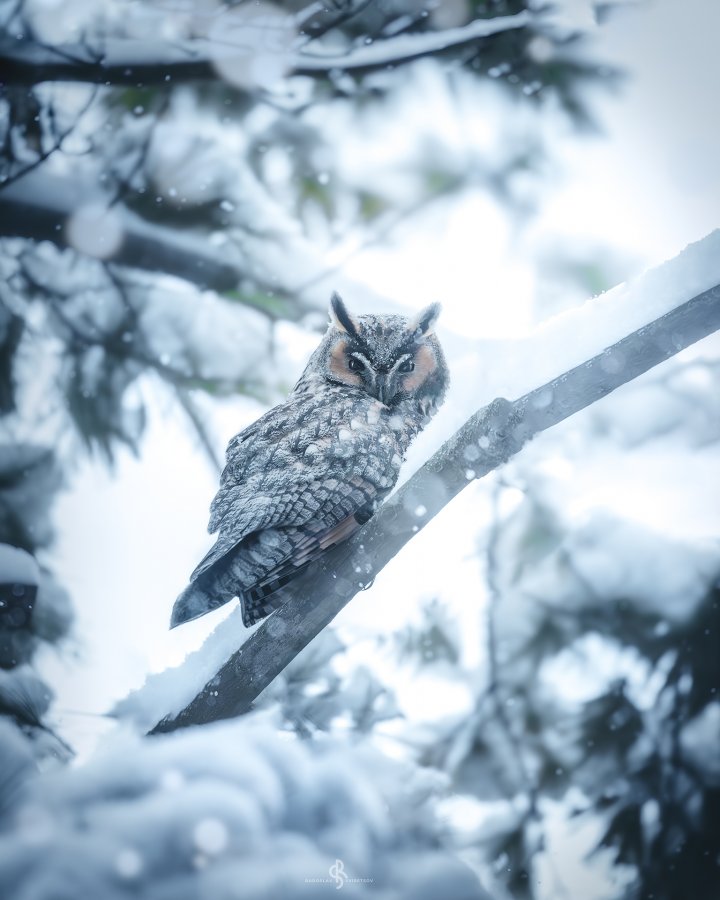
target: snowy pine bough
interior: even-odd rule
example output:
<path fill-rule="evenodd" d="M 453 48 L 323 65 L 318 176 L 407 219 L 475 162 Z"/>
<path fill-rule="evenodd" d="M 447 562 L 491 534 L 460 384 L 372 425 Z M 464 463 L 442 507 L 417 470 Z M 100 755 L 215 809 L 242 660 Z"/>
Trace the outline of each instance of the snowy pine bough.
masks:
<path fill-rule="evenodd" d="M 17 733 L 0 721 L 3 803 L 0 813 L 0 883 L 5 897 L 51 900 L 146 898 L 257 900 L 316 898 L 343 886 L 347 896 L 358 897 L 369 885 L 389 900 L 436 900 L 439 893 L 451 900 L 480 900 L 485 896 L 471 870 L 438 847 L 427 800 L 434 787 L 431 780 L 374 752 L 348 749 L 343 741 L 310 748 L 276 732 L 271 724 L 246 719 L 150 741 L 126 734 L 82 765 L 40 775 L 33 773 L 31 755 Z M 330 872 L 332 866 L 344 876 L 341 884 Z"/>

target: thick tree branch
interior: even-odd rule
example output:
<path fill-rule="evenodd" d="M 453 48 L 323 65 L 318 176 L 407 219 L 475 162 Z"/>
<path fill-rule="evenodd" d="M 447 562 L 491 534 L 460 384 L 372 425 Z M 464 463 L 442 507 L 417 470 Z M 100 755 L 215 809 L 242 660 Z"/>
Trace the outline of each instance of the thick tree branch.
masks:
<path fill-rule="evenodd" d="M 255 699 L 286 666 L 397 553 L 431 519 L 468 484 L 468 448 L 472 448 L 472 478 L 480 478 L 507 461 L 535 435 L 560 422 L 687 347 L 720 328 L 720 285 L 708 290 L 610 346 L 600 354 L 512 402 L 499 398 L 475 414 L 353 537 L 306 571 L 293 585 L 290 601 L 267 619 L 186 708 L 176 716 L 159 721 L 151 733 L 166 732 L 182 727 L 232 717 L 247 711 Z"/>
<path fill-rule="evenodd" d="M 63 81 L 123 85 L 147 85 L 194 80 L 216 80 L 220 77 L 212 61 L 222 56 L 231 58 L 233 46 L 224 47 L 206 39 L 166 43 L 150 40 L 116 39 L 103 40 L 102 49 L 96 51 L 82 44 L 47 45 L 22 41 L 5 40 L 0 43 L 0 63 L 3 84 L 27 86 L 47 81 Z M 352 71 L 360 74 L 392 66 L 399 66 L 419 58 L 470 44 L 498 33 L 526 27 L 533 19 L 526 11 L 515 15 L 475 20 L 462 27 L 387 38 L 353 49 L 342 55 L 326 55 L 296 52 L 289 59 L 290 74 L 323 78 L 333 71 Z"/>
<path fill-rule="evenodd" d="M 201 286 L 221 291 L 234 289 L 245 274 L 239 266 L 228 261 L 226 256 L 205 243 L 201 237 L 179 234 L 173 229 L 146 222 L 120 205 L 115 205 L 114 211 L 119 217 L 123 231 L 122 244 L 112 258 L 112 263 L 176 276 Z M 102 203 L 103 198 L 92 185 L 38 173 L 33 173 L 0 190 L 0 236 L 25 238 L 37 241 L 47 240 L 61 247 L 68 247 L 66 224 L 71 215 L 84 206 Z"/>
<path fill-rule="evenodd" d="M 171 275 L 220 293 L 237 289 L 238 285 L 247 274 L 240 261 L 232 261 L 230 252 L 217 249 L 199 235 L 182 234 L 171 228 L 145 221 L 120 204 L 115 204 L 111 209 L 122 229 L 123 237 L 120 246 L 109 261 L 117 265 Z M 6 187 L 0 187 L 0 237 L 26 238 L 35 241 L 49 241 L 62 248 L 70 247 L 66 225 L 72 214 L 83 207 L 92 205 L 111 206 L 111 201 L 90 184 L 72 179 L 65 179 L 36 172 L 21 178 Z M 276 297 L 277 315 L 289 319 L 298 319 L 310 309 L 309 305 Z"/>

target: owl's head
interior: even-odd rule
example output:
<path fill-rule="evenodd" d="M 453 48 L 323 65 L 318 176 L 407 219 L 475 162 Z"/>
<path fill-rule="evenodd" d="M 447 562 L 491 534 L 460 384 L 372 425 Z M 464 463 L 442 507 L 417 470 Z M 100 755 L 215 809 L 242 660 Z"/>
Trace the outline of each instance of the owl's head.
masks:
<path fill-rule="evenodd" d="M 406 400 L 416 401 L 420 409 L 431 414 L 442 403 L 448 382 L 448 372 L 442 349 L 433 329 L 441 309 L 439 302 L 432 304 L 413 316 L 387 315 L 353 315 L 338 294 L 333 294 L 330 306 L 330 327 L 309 364 L 306 373 L 321 374 L 327 382 L 358 388 L 391 408 Z"/>

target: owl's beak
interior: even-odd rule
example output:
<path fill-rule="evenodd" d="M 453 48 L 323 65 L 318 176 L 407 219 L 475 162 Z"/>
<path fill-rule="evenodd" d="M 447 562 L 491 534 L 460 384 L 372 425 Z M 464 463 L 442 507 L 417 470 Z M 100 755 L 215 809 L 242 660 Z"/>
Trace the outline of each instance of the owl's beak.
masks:
<path fill-rule="evenodd" d="M 394 394 L 392 380 L 388 374 L 377 374 L 375 382 L 375 395 L 380 402 L 387 405 Z"/>

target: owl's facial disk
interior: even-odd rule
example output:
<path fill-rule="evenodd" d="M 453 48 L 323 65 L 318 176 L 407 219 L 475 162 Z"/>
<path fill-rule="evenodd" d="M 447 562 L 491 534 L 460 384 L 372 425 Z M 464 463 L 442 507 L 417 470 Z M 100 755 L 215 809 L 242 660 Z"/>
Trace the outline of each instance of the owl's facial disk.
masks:
<path fill-rule="evenodd" d="M 396 316 L 363 316 L 356 318 L 349 313 L 336 294 L 332 304 L 332 323 L 338 333 L 330 352 L 329 361 L 329 372 L 334 381 L 358 387 L 387 406 L 392 406 L 404 399 L 422 396 L 444 388 L 435 384 L 439 376 L 439 369 L 444 369 L 441 349 L 432 329 L 440 310 L 438 304 L 434 304 L 412 319 Z"/>

